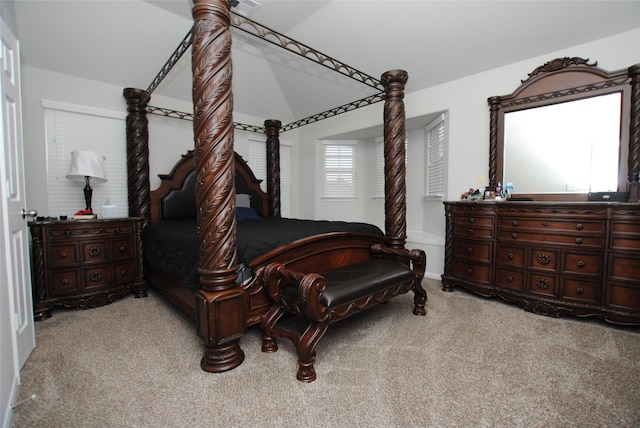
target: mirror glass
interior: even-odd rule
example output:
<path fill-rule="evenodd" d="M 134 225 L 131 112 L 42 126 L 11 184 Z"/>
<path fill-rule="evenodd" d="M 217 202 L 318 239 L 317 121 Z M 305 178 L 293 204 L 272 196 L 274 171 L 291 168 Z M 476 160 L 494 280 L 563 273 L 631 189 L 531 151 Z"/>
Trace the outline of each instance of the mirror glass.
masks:
<path fill-rule="evenodd" d="M 581 193 L 611 191 L 616 191 L 618 186 L 618 168 L 620 159 L 621 93 L 617 92 L 606 95 L 523 110 L 504 113 L 504 135 L 503 184 L 513 183 L 515 193 Z"/>

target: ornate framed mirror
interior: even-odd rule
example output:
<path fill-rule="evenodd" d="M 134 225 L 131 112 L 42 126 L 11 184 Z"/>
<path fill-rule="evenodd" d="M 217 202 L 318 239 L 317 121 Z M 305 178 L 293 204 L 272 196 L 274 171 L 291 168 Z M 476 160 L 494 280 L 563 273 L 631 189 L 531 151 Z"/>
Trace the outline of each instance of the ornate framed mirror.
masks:
<path fill-rule="evenodd" d="M 572 201 L 587 200 L 589 192 L 628 192 L 629 201 L 638 201 L 640 162 L 640 63 L 623 70 L 609 72 L 583 58 L 558 58 L 534 69 L 512 94 L 489 98 L 490 122 L 489 187 L 494 188 L 499 183 L 514 183 L 514 196 L 542 200 Z"/>

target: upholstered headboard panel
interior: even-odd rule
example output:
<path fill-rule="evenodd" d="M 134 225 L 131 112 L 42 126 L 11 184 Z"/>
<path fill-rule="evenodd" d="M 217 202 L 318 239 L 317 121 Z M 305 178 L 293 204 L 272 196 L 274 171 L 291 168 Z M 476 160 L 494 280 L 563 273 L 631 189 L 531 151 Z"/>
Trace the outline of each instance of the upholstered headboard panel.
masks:
<path fill-rule="evenodd" d="M 194 168 L 193 154 L 190 150 L 175 166 L 170 174 L 160 175 L 161 185 L 155 190 L 151 192 L 151 219 L 152 223 L 170 219 L 196 219 L 195 185 L 196 175 Z M 241 156 L 235 153 L 235 163 L 236 169 L 235 176 L 236 194 L 250 194 L 250 205 L 261 217 L 269 217 L 269 207 L 267 194 L 261 190 L 260 183 Z"/>

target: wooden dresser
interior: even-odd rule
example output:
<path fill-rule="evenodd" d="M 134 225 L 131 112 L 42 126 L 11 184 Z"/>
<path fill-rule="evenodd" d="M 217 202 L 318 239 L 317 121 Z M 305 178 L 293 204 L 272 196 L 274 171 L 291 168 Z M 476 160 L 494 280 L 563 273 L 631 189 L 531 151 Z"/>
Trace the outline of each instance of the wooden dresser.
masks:
<path fill-rule="evenodd" d="M 446 222 L 445 266 L 442 278 L 443 290 L 452 291 L 454 286 L 461 286 L 484 296 L 498 296 L 535 313 L 554 316 L 566 315 L 593 316 L 618 324 L 640 324 L 640 204 L 587 202 L 445 202 Z"/>
<path fill-rule="evenodd" d="M 30 222 L 32 269 L 32 284 L 35 320 L 51 317 L 51 309 L 56 306 L 71 308 L 88 308 L 108 304 L 130 292 L 134 292 L 137 297 L 146 296 L 146 286 L 142 272 L 142 248 L 141 244 L 142 218 L 121 218 L 115 219 L 49 221 L 40 221 Z"/>

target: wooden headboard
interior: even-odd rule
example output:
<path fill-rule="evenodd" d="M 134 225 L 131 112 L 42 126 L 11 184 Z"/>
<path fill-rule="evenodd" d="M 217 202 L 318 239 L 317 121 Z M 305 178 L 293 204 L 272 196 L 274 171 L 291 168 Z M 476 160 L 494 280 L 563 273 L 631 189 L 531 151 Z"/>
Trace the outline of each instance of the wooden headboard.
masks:
<path fill-rule="evenodd" d="M 194 168 L 194 160 L 193 151 L 189 151 L 178 161 L 169 174 L 160 174 L 161 184 L 156 190 L 150 192 L 151 211 L 151 222 L 155 223 L 169 219 L 196 219 L 195 182 L 196 176 Z M 235 185 L 237 194 L 249 194 L 251 198 L 251 207 L 263 217 L 269 217 L 268 195 L 260 187 L 261 180 L 257 179 L 248 165 L 240 155 L 235 152 Z"/>

